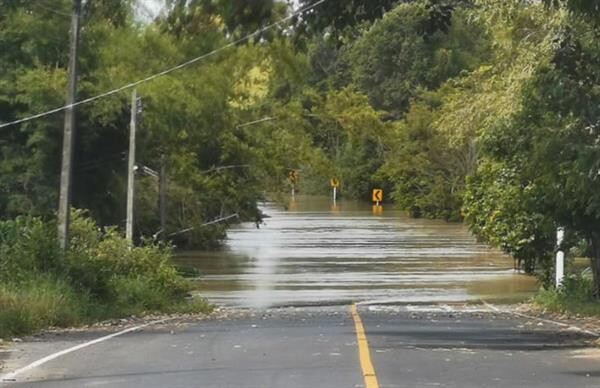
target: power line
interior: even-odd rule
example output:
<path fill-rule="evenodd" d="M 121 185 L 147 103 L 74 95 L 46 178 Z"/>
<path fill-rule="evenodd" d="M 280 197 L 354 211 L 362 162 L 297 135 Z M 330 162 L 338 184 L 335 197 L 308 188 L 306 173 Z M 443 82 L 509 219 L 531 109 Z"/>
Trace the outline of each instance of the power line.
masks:
<path fill-rule="evenodd" d="M 248 164 L 238 164 L 236 165 L 219 166 L 208 169 L 209 170 L 200 171 L 200 173 L 207 174 L 213 172 L 219 172 L 225 170 L 243 168 L 249 168 L 252 166 Z"/>
<path fill-rule="evenodd" d="M 153 80 L 184 68 L 227 49 L 233 47 L 258 35 L 282 24 L 290 20 L 315 8 L 328 0 L 319 0 L 318 2 L 303 8 L 276 22 L 270 24 L 210 52 L 194 58 L 175 66 L 154 74 L 147 77 L 97 95 L 57 108 L 33 115 L 9 122 L 0 124 L 0 129 L 14 125 L 26 122 L 60 112 L 64 110 L 95 101 L 110 96 Z"/>
<path fill-rule="evenodd" d="M 32 5 L 39 8 L 52 13 L 63 16 L 70 19 L 72 15 L 69 13 L 63 12 L 44 5 L 38 2 L 34 2 Z"/>
<path fill-rule="evenodd" d="M 276 120 L 275 118 L 271 117 L 267 117 L 253 121 L 241 124 L 236 126 L 237 129 L 252 125 L 268 121 Z"/>

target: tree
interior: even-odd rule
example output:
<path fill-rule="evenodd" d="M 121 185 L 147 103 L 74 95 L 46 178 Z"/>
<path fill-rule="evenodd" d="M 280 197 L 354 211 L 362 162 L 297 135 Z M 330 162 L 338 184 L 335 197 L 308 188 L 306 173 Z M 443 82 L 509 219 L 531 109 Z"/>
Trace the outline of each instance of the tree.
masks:
<path fill-rule="evenodd" d="M 459 11 L 453 13 L 452 23 L 436 28 L 432 27 L 430 9 L 425 1 L 401 4 L 389 12 L 354 43 L 345 60 L 351 64 L 352 79 L 369 98 L 374 107 L 389 112 L 394 119 L 399 119 L 408 109 L 410 102 L 422 89 L 435 89 L 448 79 L 472 69 L 485 58 L 485 52 L 488 45 L 485 39 L 484 32 L 476 22 L 469 22 L 466 13 Z"/>
<path fill-rule="evenodd" d="M 259 219 L 256 202 L 260 195 L 260 178 L 266 176 L 265 167 L 254 163 L 262 150 L 249 135 L 235 126 L 252 117 L 271 89 L 284 88 L 284 80 L 292 80 L 291 72 L 273 78 L 267 70 L 263 85 L 246 83 L 257 67 L 255 63 L 264 63 L 264 68 L 284 71 L 280 61 L 269 61 L 268 44 L 233 47 L 226 55 L 212 57 L 193 67 L 166 75 L 138 87 L 144 108 L 141 116 L 137 163 L 157 169 L 161 154 L 167 154 L 169 177 L 169 201 L 173 214 L 169 222 L 169 231 L 196 227 L 209 220 L 236 212 L 244 219 Z M 136 25 L 131 15 L 131 2 L 95 1 L 87 4 L 80 59 L 81 66 L 80 97 L 86 98 L 159 72 L 218 45 L 224 45 L 232 39 L 219 17 L 199 7 L 182 30 L 164 28 L 164 20 L 150 25 Z M 7 121 L 63 105 L 66 68 L 65 42 L 68 38 L 69 18 L 69 1 L 63 0 L 54 10 L 28 2 L 5 0 L 2 4 L 0 40 L 0 62 L 6 70 L 0 76 L 0 120 Z M 124 216 L 126 166 L 124 160 L 127 144 L 129 109 L 129 94 L 123 93 L 78 107 L 78 138 L 76 147 L 74 201 L 75 206 L 88 209 L 101 225 L 122 224 Z M 3 130 L 0 147 L 2 157 L 0 185 L 0 210 L 4 219 L 25 213 L 51 217 L 55 209 L 60 157 L 61 115 L 53 115 Z M 146 236 L 155 234 L 158 229 L 156 182 L 138 175 L 138 183 L 146 190 L 138 190 L 137 232 Z M 192 245 L 209 244 L 223 236 L 221 228 L 196 228 L 193 233 L 180 235 L 179 243 Z M 206 34 L 194 35 L 194 21 L 212 21 L 204 26 Z M 257 16 L 256 25 L 264 23 L 261 16 Z M 257 85 L 266 90 L 255 94 Z M 253 17 L 246 14 L 248 24 Z M 292 81 L 286 84 L 293 91 Z"/>
<path fill-rule="evenodd" d="M 216 26 L 233 36 L 238 38 L 253 32 L 277 19 L 281 19 L 286 15 L 288 8 L 287 3 L 273 0 L 234 1 L 222 0 L 171 0 L 169 10 L 165 18 L 161 22 L 163 28 L 181 38 L 193 39 L 197 41 L 204 41 L 207 37 L 200 37 L 199 34 L 205 34 Z M 272 32 L 266 32 L 257 38 L 272 37 Z"/>
<path fill-rule="evenodd" d="M 386 140 L 390 143 L 389 149 L 386 153 L 386 161 L 379 173 L 393 184 L 393 198 L 400 207 L 409 211 L 412 216 L 417 217 L 439 218 L 456 221 L 460 219 L 461 196 L 464 177 L 457 168 L 457 162 L 456 153 L 448 147 L 448 139 L 436 129 L 435 123 L 439 116 L 435 108 L 439 103 L 435 96 L 431 96 L 428 100 L 421 101 L 412 105 L 404 120 L 396 124 L 394 136 Z"/>
<path fill-rule="evenodd" d="M 559 39 L 558 47 L 551 62 L 540 70 L 524 94 L 525 108 L 522 114 L 515 118 L 514 126 L 527 128 L 528 133 L 521 152 L 529 155 L 527 170 L 532 181 L 539 185 L 543 192 L 538 205 L 556 220 L 557 224 L 579 233 L 589 240 L 593 256 L 591 261 L 595 284 L 595 295 L 600 298 L 600 207 L 598 172 L 600 168 L 600 153 L 598 128 L 600 128 L 600 93 L 595 86 L 600 83 L 599 75 L 592 70 L 600 67 L 600 46 L 597 41 L 595 28 L 575 21 L 573 33 L 567 28 Z"/>
<path fill-rule="evenodd" d="M 579 15 L 589 18 L 592 22 L 596 23 L 600 22 L 600 1 L 596 0 L 544 0 L 545 4 L 556 8 L 563 7 Z"/>
<path fill-rule="evenodd" d="M 543 284 L 547 286 L 552 284 L 552 260 L 555 243 L 555 223 L 549 215 L 542 212 L 537 203 L 539 191 L 535 184 L 522 177 L 518 169 L 499 162 L 485 160 L 480 163 L 477 171 L 467 178 L 467 184 L 464 196 L 463 213 L 471 231 L 488 243 L 499 248 L 517 260 L 519 268 L 523 266 L 527 273 L 533 273 L 537 269 L 541 269 L 540 273 Z"/>
<path fill-rule="evenodd" d="M 498 168 L 487 168 L 482 164 L 479 171 L 483 179 L 478 190 L 471 191 L 468 208 L 476 228 L 489 228 L 494 239 L 513 240 L 511 250 L 527 249 L 539 253 L 550 250 L 554 242 L 552 230 L 559 226 L 588 240 L 592 249 L 591 261 L 596 296 L 600 296 L 600 237 L 597 232 L 600 225 L 600 204 L 598 180 L 600 150 L 597 130 L 600 122 L 600 94 L 595 86 L 600 80 L 593 70 L 600 66 L 600 48 L 598 44 L 596 27 L 573 15 L 561 20 L 562 26 L 552 33 L 553 44 L 545 47 L 550 49 L 545 61 L 541 62 L 521 89 L 520 108 L 507 118 L 500 127 L 482 132 L 483 153 L 487 164 Z M 497 208 L 513 203 L 514 213 L 508 217 L 484 221 L 486 211 L 477 214 L 488 200 L 495 187 L 493 182 L 507 172 L 511 173 L 509 183 L 500 193 Z M 519 220 L 522 216 L 530 223 L 526 229 L 521 226 L 526 224 Z M 492 230 L 503 227 L 507 230 Z"/>
<path fill-rule="evenodd" d="M 385 12 L 394 6 L 397 0 L 351 0 L 349 1 L 329 1 L 319 5 L 317 9 L 302 16 L 299 27 L 299 32 L 311 35 L 322 31 L 329 28 L 336 34 L 340 34 L 348 28 L 364 22 L 372 21 L 381 18 Z M 318 0 L 300 0 L 300 7 L 303 8 L 316 4 Z"/>

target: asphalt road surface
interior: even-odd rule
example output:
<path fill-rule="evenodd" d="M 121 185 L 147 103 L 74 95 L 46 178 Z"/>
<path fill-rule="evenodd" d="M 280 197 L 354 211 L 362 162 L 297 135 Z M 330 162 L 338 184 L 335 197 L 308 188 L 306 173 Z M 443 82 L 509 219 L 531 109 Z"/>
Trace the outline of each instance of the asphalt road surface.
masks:
<path fill-rule="evenodd" d="M 150 327 L 110 339 L 67 354 L 16 376 L 14 382 L 3 382 L 8 387 L 333 387 L 600 387 L 600 351 L 588 346 L 591 337 L 545 323 L 488 311 L 485 307 L 455 311 L 435 306 L 398 307 L 382 306 L 358 306 L 356 318 L 348 305 L 336 307 L 249 310 L 219 319 L 173 326 Z M 105 334 L 81 333 L 42 338 L 39 343 L 20 343 L 21 350 L 34 347 L 39 354 L 51 354 Z M 369 361 L 374 370 L 367 371 Z"/>

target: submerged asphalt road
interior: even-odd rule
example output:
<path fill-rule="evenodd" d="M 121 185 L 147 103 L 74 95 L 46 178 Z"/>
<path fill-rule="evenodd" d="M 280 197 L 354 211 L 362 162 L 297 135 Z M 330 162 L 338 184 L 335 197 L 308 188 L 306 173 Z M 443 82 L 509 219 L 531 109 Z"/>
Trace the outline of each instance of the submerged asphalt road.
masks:
<path fill-rule="evenodd" d="M 5 384 L 11 387 L 303 387 L 365 387 L 365 382 L 357 338 L 357 329 L 349 307 L 283 309 L 246 312 L 230 318 L 200 322 L 184 326 L 149 329 L 114 338 L 63 356 L 19 376 L 16 382 Z M 422 306 L 411 310 L 401 307 L 360 306 L 358 310 L 364 326 L 376 377 L 380 387 L 600 387 L 600 351 L 585 346 L 587 337 L 569 332 L 560 332 L 554 327 L 542 326 L 506 315 L 480 311 L 467 312 L 441 311 Z M 79 344 L 84 338 L 72 334 L 60 339 L 62 347 Z M 47 342 L 48 350 L 52 348 L 52 340 Z"/>
<path fill-rule="evenodd" d="M 197 268 L 201 275 L 196 281 L 199 294 L 220 305 L 257 308 L 305 305 L 349 304 L 355 301 L 372 300 L 403 303 L 458 302 L 481 299 L 502 302 L 527 298 L 538 286 L 533 278 L 515 273 L 512 260 L 498 251 L 476 241 L 463 224 L 410 218 L 404 213 L 387 206 L 382 212 L 373 212 L 371 204 L 352 201 L 340 201 L 333 205 L 328 197 L 299 197 L 290 203 L 287 211 L 270 203 L 262 204 L 261 209 L 269 216 L 258 230 L 253 222 L 230 229 L 225 248 L 215 252 L 187 252 L 178 256 L 177 263 Z"/>

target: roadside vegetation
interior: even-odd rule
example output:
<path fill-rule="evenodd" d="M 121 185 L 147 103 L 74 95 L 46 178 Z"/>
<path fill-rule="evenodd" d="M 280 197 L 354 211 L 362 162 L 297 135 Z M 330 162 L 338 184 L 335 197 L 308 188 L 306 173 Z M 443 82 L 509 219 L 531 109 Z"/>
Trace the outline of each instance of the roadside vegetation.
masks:
<path fill-rule="evenodd" d="M 217 247 L 225 235 L 227 224 L 201 225 L 237 213 L 241 220 L 261 221 L 257 203 L 267 191 L 279 193 L 288 191 L 290 171 L 299 171 L 298 189 L 304 193 L 326 193 L 332 176 L 341 181 L 340 196 L 368 199 L 373 187 L 383 188 L 387 199 L 412 215 L 466 223 L 477 237 L 515 257 L 527 273 L 538 275 L 546 290 L 537 298 L 552 304 L 578 295 L 595 302 L 600 295 L 600 13 L 596 1 L 417 0 L 329 0 L 302 17 L 267 30 L 203 60 L 139 86 L 142 108 L 138 132 L 137 164 L 157 170 L 163 154 L 167 169 L 168 234 L 177 249 Z M 59 113 L 3 129 L 0 133 L 0 216 L 1 220 L 0 320 L 4 333 L 26 332 L 48 325 L 64 325 L 116 315 L 206 307 L 184 303 L 187 286 L 169 263 L 170 249 L 156 247 L 151 239 L 160 230 L 157 179 L 138 174 L 134 249 L 121 238 L 125 218 L 126 154 L 128 148 L 129 94 L 125 92 L 78 107 L 73 204 L 87 213 L 77 213 L 70 250 L 63 256 L 54 245 L 54 216 L 58 195 L 62 118 Z M 288 15 L 293 11 L 286 1 L 264 0 L 245 2 L 195 0 L 165 2 L 164 13 L 149 21 L 136 17 L 136 1 L 86 1 L 81 38 L 79 99 L 90 97 L 208 53 Z M 0 0 L 0 122 L 8 122 L 63 105 L 67 77 L 70 0 L 57 0 L 50 8 L 31 1 Z M 570 279 L 561 290 L 551 290 L 556 227 L 566 228 L 565 251 L 582 248 L 580 254 L 590 258 L 590 280 Z M 299 0 L 300 7 L 316 4 L 318 0 Z"/>
<path fill-rule="evenodd" d="M 545 312 L 550 312 L 565 315 L 593 316 L 600 317 L 600 304 L 594 294 L 594 283 L 592 274 L 589 264 L 589 258 L 585 257 L 579 257 L 581 251 L 577 249 L 573 249 L 570 253 L 570 259 L 567 261 L 566 270 L 567 275 L 562 286 L 558 288 L 552 287 L 542 287 L 536 295 L 531 300 L 535 308 Z"/>
<path fill-rule="evenodd" d="M 204 299 L 193 299 L 188 296 L 189 284 L 170 263 L 170 249 L 147 243 L 133 249 L 115 228 L 99 228 L 95 222 L 79 211 L 74 213 L 72 228 L 71 248 L 66 255 L 61 252 L 56 242 L 56 225 L 31 217 L 19 217 L 12 221 L 0 222 L 0 339 L 29 333 L 48 327 L 62 327 L 79 325 L 110 318 L 151 313 L 209 313 L 212 307 Z"/>
<path fill-rule="evenodd" d="M 571 276 L 566 278 L 561 288 L 557 289 L 552 288 L 542 289 L 534 296 L 533 301 L 535 305 L 544 310 L 557 313 L 573 315 L 590 316 L 595 316 L 600 317 L 600 304 L 597 299 L 593 297 L 594 293 L 594 285 L 593 280 L 589 277 Z"/>

